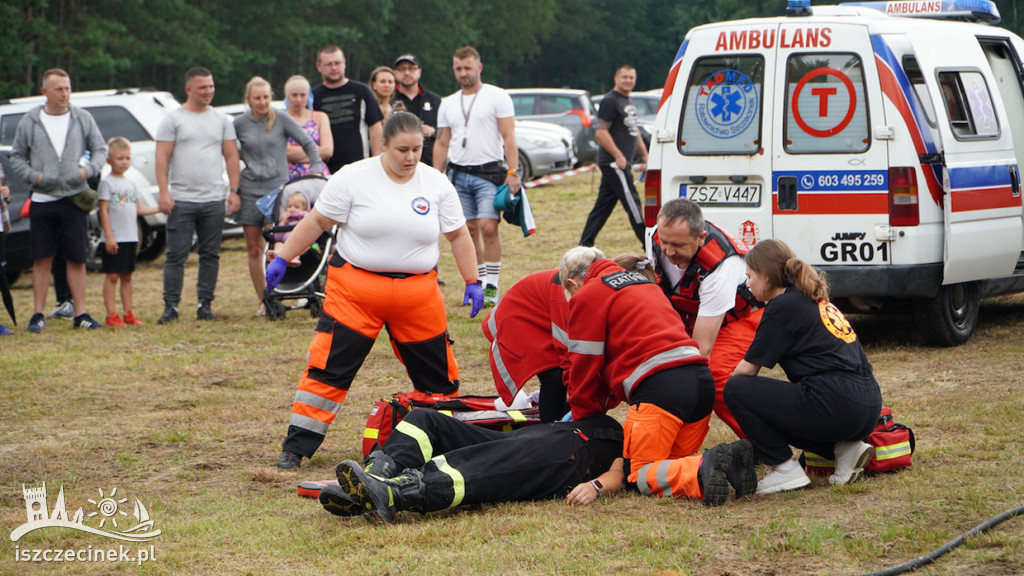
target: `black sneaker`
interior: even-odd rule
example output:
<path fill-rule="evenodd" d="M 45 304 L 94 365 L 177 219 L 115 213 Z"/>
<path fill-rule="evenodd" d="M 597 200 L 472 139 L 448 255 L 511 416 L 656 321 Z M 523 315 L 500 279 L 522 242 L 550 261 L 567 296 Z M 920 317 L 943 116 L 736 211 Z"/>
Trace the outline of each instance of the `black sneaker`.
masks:
<path fill-rule="evenodd" d="M 73 325 L 75 329 L 83 328 L 88 329 L 97 329 L 102 328 L 105 326 L 92 318 L 87 312 L 74 318 Z"/>
<path fill-rule="evenodd" d="M 300 467 L 301 459 L 301 455 L 286 451 L 282 451 L 276 466 L 281 469 L 291 469 Z"/>
<path fill-rule="evenodd" d="M 158 319 L 157 324 L 165 324 L 173 322 L 178 319 L 178 312 L 176 306 L 166 306 L 164 311 L 160 318 Z"/>
<path fill-rule="evenodd" d="M 732 458 L 731 452 L 727 444 L 720 444 L 705 451 L 703 455 L 703 459 L 699 469 L 699 479 L 704 491 L 704 503 L 709 506 L 719 506 L 725 503 L 729 495 L 729 485 L 727 474 Z"/>
<path fill-rule="evenodd" d="M 199 320 L 210 321 L 217 320 L 217 316 L 213 313 L 209 303 L 199 303 L 195 317 Z"/>
<path fill-rule="evenodd" d="M 749 440 L 740 440 L 727 445 L 731 455 L 730 465 L 727 471 L 727 479 L 738 497 L 754 494 L 757 486 L 757 477 L 754 465 L 754 450 Z"/>
<path fill-rule="evenodd" d="M 27 327 L 27 331 L 35 333 L 41 333 L 46 325 L 45 319 L 43 313 L 35 313 L 31 318 Z"/>

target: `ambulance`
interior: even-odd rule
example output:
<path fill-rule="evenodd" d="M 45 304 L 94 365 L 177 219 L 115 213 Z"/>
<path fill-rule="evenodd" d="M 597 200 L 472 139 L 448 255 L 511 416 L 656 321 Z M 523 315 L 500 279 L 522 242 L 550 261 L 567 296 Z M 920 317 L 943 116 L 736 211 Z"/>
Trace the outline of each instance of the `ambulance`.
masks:
<path fill-rule="evenodd" d="M 644 188 L 646 225 L 653 226 L 662 203 L 683 196 L 700 204 L 707 219 L 752 246 L 765 237 L 785 240 L 799 256 L 827 274 L 832 294 L 849 312 L 912 312 L 921 336 L 931 345 L 952 346 L 967 341 L 976 327 L 981 298 L 1024 291 L 1024 264 L 1020 167 L 1024 161 L 1024 40 L 998 26 L 998 8 L 989 0 L 934 0 L 843 3 L 837 6 L 810 6 L 809 0 L 790 0 L 786 16 L 715 23 L 691 29 L 680 47 L 667 78 L 654 130 Z"/>

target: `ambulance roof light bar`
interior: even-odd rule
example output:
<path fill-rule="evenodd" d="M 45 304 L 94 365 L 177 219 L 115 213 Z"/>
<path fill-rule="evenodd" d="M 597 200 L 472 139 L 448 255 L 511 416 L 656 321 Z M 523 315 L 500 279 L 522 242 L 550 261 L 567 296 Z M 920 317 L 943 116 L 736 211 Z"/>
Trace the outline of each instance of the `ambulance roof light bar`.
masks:
<path fill-rule="evenodd" d="M 869 8 L 877 10 L 891 16 L 896 16 L 941 19 L 950 19 L 984 23 L 995 25 L 1002 21 L 997 5 L 991 0 L 890 0 L 885 1 L 843 2 L 839 6 Z"/>
<path fill-rule="evenodd" d="M 806 16 L 811 16 L 812 14 L 810 0 L 787 0 L 786 15 L 791 17 Z"/>

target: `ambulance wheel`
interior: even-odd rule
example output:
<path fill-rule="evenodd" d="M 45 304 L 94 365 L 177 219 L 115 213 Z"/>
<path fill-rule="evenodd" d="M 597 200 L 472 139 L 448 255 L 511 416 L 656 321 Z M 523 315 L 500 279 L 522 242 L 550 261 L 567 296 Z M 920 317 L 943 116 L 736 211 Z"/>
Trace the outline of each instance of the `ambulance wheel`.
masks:
<path fill-rule="evenodd" d="M 929 345 L 947 347 L 963 344 L 970 338 L 978 321 L 980 309 L 980 287 L 976 281 L 942 286 L 937 296 L 932 299 L 919 299 L 915 301 L 914 308 L 915 322 L 922 339 Z"/>

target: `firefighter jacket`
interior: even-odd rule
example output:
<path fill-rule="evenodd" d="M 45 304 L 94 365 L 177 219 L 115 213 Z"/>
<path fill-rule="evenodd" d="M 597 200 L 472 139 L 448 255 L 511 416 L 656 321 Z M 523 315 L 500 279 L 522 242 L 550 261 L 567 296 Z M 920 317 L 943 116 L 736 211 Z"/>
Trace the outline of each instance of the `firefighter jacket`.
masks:
<path fill-rule="evenodd" d="M 523 278 L 506 291 L 496 307 L 482 321 L 483 333 L 491 343 L 490 357 L 492 372 L 497 390 L 503 401 L 510 404 L 518 391 L 529 379 L 543 371 L 560 367 L 568 369 L 568 339 L 566 331 L 568 303 L 556 269 L 533 273 Z"/>
<path fill-rule="evenodd" d="M 662 269 L 661 248 L 656 228 L 652 237 L 650 259 L 654 263 L 661 287 L 682 319 L 688 332 L 692 332 L 700 306 L 699 293 L 700 285 L 704 278 L 713 273 L 724 260 L 732 256 L 745 254 L 749 251 L 744 243 L 709 222 L 704 222 L 707 235 L 704 245 L 697 251 L 678 283 L 671 285 L 668 276 Z M 736 304 L 726 315 L 724 323 L 738 318 L 747 313 L 763 306 L 750 292 L 745 284 L 737 285 Z"/>
<path fill-rule="evenodd" d="M 708 359 L 700 355 L 695 341 L 689 336 L 677 315 L 656 285 L 638 273 L 624 270 L 608 259 L 600 259 L 591 266 L 584 279 L 584 284 L 570 300 L 568 325 L 570 368 L 568 382 L 568 396 L 574 420 L 603 413 L 628 400 L 633 389 L 650 374 L 677 366 L 691 364 L 708 364 Z"/>

